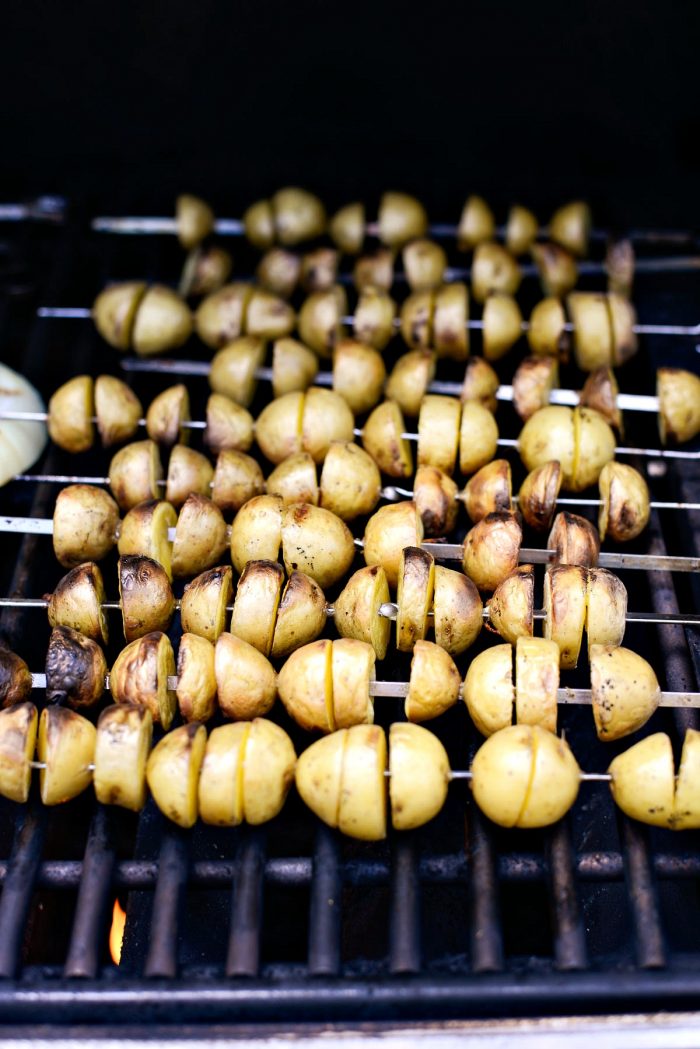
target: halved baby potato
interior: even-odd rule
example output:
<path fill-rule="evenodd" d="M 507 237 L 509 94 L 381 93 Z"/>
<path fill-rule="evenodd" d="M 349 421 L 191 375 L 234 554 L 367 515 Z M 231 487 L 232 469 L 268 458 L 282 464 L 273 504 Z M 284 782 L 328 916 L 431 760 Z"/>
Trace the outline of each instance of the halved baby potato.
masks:
<path fill-rule="evenodd" d="M 409 686 L 404 708 L 407 719 L 412 722 L 421 722 L 438 716 L 454 705 L 458 701 L 461 684 L 459 671 L 449 653 L 433 642 L 420 639 L 414 645 L 410 674 Z"/>
<path fill-rule="evenodd" d="M 425 824 L 440 812 L 446 799 L 451 775 L 449 760 L 444 747 L 434 734 L 417 725 L 408 723 L 395 723 L 390 726 L 389 737 L 390 804 L 392 826 L 397 830 L 410 830 Z"/>
<path fill-rule="evenodd" d="M 593 644 L 590 648 L 590 666 L 593 713 L 598 736 L 601 740 L 608 741 L 619 739 L 643 727 L 658 707 L 661 692 L 658 681 L 650 664 L 640 656 L 628 649 L 611 644 Z"/>
<path fill-rule="evenodd" d="M 165 816 L 183 828 L 191 828 L 196 821 L 198 814 L 198 791 L 200 772 L 207 742 L 207 732 L 203 725 L 193 722 L 175 729 L 165 735 L 154 747 L 148 759 L 146 772 L 148 785 L 158 807 Z"/>
<path fill-rule="evenodd" d="M 167 635 L 155 630 L 128 644 L 117 657 L 110 674 L 109 685 L 115 703 L 126 703 L 145 707 L 150 710 L 154 722 L 161 724 L 167 730 L 171 725 L 176 709 L 175 691 L 170 686 L 169 678 L 174 677 L 176 669 L 173 648 Z"/>
<path fill-rule="evenodd" d="M 90 721 L 73 711 L 61 706 L 50 706 L 43 709 L 40 717 L 37 744 L 37 756 L 43 766 L 40 771 L 40 790 L 42 803 L 47 806 L 59 804 L 75 797 L 88 787 L 92 779 L 92 766 L 94 759 L 96 740 L 96 729 Z"/>
<path fill-rule="evenodd" d="M 151 749 L 152 735 L 152 716 L 147 708 L 128 705 L 115 705 L 102 710 L 98 721 L 94 754 L 95 767 L 93 776 L 95 793 L 98 801 L 103 804 L 113 804 L 137 812 L 144 807 L 146 800 L 146 766 Z"/>
<path fill-rule="evenodd" d="M 178 648 L 177 663 L 177 683 L 176 692 L 179 711 L 184 721 L 207 722 L 213 715 L 216 708 L 216 695 L 217 687 L 215 671 L 215 650 L 212 642 L 201 636 L 187 632 L 182 635 Z"/>

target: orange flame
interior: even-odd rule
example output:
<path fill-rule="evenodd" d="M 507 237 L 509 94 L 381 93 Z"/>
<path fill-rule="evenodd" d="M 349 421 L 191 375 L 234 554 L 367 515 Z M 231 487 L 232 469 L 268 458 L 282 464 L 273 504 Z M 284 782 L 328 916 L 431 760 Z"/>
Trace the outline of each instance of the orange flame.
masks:
<path fill-rule="evenodd" d="M 124 932 L 126 920 L 126 913 L 120 905 L 119 900 L 115 898 L 113 909 L 113 918 L 109 936 L 109 947 L 111 956 L 114 964 L 118 966 L 120 964 Z"/>

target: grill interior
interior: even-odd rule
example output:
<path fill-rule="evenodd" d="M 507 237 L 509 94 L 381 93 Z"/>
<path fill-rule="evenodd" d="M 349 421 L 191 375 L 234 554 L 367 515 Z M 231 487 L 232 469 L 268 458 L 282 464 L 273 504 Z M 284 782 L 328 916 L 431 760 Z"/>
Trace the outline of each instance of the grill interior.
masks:
<path fill-rule="evenodd" d="M 246 1021 L 420 1019 L 681 1007 L 700 993 L 700 851 L 696 834 L 644 829 L 617 812 L 605 784 L 585 784 L 569 817 L 548 832 L 499 831 L 480 815 L 465 783 L 455 783 L 441 814 L 427 827 L 376 846 L 346 840 L 314 820 L 293 791 L 281 815 L 265 828 L 179 830 L 162 818 L 151 800 L 140 817 L 96 805 L 91 792 L 59 809 L 43 810 L 36 793 L 25 808 L 0 801 L 0 1016 L 5 1023 L 103 1023 L 108 1002 L 110 1024 Z M 119 372 L 119 359 L 86 322 L 36 321 L 37 304 L 89 304 L 106 281 L 140 276 L 175 283 L 182 257 L 174 238 L 99 238 L 74 217 L 61 228 L 3 228 L 0 261 L 0 348 L 3 360 L 25 373 L 47 396 L 72 374 Z M 700 650 L 697 631 L 674 626 L 629 625 L 625 643 L 649 657 L 665 690 L 697 690 Z M 35 597 L 51 591 L 62 574 L 46 537 L 3 536 L 0 592 Z M 695 322 L 692 276 L 640 277 L 634 294 L 640 320 Z M 697 603 L 697 579 L 626 571 L 630 610 L 692 611 Z M 625 392 L 652 392 L 654 368 L 662 363 L 690 367 L 695 348 L 686 341 L 645 338 L 637 361 L 620 375 Z M 597 742 L 589 709 L 563 708 L 559 721 L 582 768 L 599 772 L 636 738 L 604 746 Z M 42 671 L 49 631 L 44 612 L 3 610 L 1 636 L 36 671 Z M 649 527 L 631 548 L 640 552 L 700 553 L 697 536 L 688 515 L 653 512 Z M 462 704 L 430 725 L 447 746 L 452 768 L 466 768 L 479 742 Z M 0 491 L 1 512 L 50 518 L 57 487 L 12 484 Z M 651 478 L 652 492 L 659 499 L 700 500 L 700 476 L 693 462 Z M 61 473 L 104 474 L 109 454 L 98 449 L 77 458 L 50 447 L 38 470 Z M 698 725 L 695 711 L 661 709 L 643 731 L 668 730 L 678 751 L 685 727 Z M 110 962 L 107 940 L 115 895 L 128 913 L 120 968 Z M 654 417 L 629 414 L 626 444 L 658 445 Z M 163 377 L 138 375 L 131 380 L 144 405 L 168 383 Z M 401 700 L 379 700 L 376 719 L 386 726 L 403 715 Z M 193 418 L 202 418 L 208 387 L 203 379 L 190 382 Z M 382 668 L 382 676 L 407 679 L 410 659 L 393 655 Z M 298 751 L 309 741 L 277 705 L 272 716 L 291 734 Z M 501 434 L 517 436 L 517 419 L 510 406 L 500 406 Z M 236 274 L 252 272 L 254 259 L 236 243 Z M 116 594 L 116 557 L 103 565 L 109 599 Z M 499 368 L 505 382 L 524 351 L 521 342 Z M 525 313 L 540 295 L 532 281 L 519 297 Z M 461 673 L 489 639 L 484 637 L 458 661 Z M 178 355 L 205 357 L 195 338 Z M 561 369 L 561 386 L 576 386 L 575 370 Z M 121 647 L 115 619 L 108 663 Z M 396 339 L 387 353 L 389 365 L 401 350 Z M 585 670 L 567 683 L 586 686 Z M 254 415 L 268 395 L 261 384 Z M 460 378 L 455 365 L 440 376 Z M 516 489 L 522 471 L 513 458 Z M 177 645 L 178 617 L 170 636 Z"/>

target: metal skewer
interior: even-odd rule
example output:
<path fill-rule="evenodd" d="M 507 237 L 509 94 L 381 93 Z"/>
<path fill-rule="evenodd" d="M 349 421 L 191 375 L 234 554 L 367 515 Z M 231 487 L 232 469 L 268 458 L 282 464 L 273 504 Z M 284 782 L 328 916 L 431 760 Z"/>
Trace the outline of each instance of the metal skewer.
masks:
<path fill-rule="evenodd" d="M 62 222 L 65 216 L 66 202 L 64 198 L 57 196 L 45 195 L 25 203 L 12 203 L 0 204 L 0 222 L 41 221 L 56 223 Z"/>

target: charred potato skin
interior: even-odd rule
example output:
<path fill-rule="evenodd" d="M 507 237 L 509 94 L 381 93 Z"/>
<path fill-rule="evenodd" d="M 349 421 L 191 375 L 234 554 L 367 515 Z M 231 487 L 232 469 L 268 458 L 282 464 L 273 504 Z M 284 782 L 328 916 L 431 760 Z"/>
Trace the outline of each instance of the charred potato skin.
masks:
<path fill-rule="evenodd" d="M 8 708 L 24 702 L 32 691 L 32 676 L 24 660 L 4 645 L 0 643 L 0 709 Z"/>
<path fill-rule="evenodd" d="M 586 567 L 597 565 L 600 552 L 600 538 L 594 526 L 585 518 L 562 510 L 556 516 L 547 541 L 547 548 L 555 551 L 555 563 L 562 565 L 580 565 Z"/>
<path fill-rule="evenodd" d="M 494 592 L 488 604 L 489 624 L 504 640 L 513 645 L 522 637 L 531 637 L 534 632 L 534 565 L 519 565 L 499 585 Z"/>
<path fill-rule="evenodd" d="M 146 765 L 152 742 L 152 719 L 149 709 L 125 705 L 114 705 L 102 711 L 98 720 L 95 750 L 94 786 L 97 799 L 101 804 L 117 805 L 138 812 L 143 808 L 146 802 Z"/>
<path fill-rule="evenodd" d="M 157 444 L 150 439 L 130 443 L 116 452 L 110 463 L 109 472 L 110 488 L 120 508 L 125 512 L 143 502 L 157 499 L 159 494 L 158 482 L 162 479 L 163 473 Z"/>
<path fill-rule="evenodd" d="M 292 572 L 282 593 L 278 607 L 270 656 L 274 659 L 284 658 L 297 648 L 315 640 L 325 628 L 327 617 L 325 596 L 323 591 L 313 579 L 301 572 Z"/>
<path fill-rule="evenodd" d="M 552 460 L 529 472 L 520 489 L 518 499 L 518 507 L 526 523 L 535 530 L 544 531 L 551 526 L 556 510 L 556 505 L 561 485 L 561 466 L 558 460 Z"/>
<path fill-rule="evenodd" d="M 113 498 L 106 492 L 88 485 L 72 485 L 62 490 L 57 497 L 54 512 L 53 546 L 56 557 L 64 567 L 71 568 L 85 561 L 102 559 L 115 545 L 119 520 L 119 508 Z"/>
<path fill-rule="evenodd" d="M 86 636 L 103 644 L 108 643 L 108 626 L 102 605 L 106 598 L 102 575 L 97 565 L 93 562 L 86 562 L 70 570 L 58 583 L 48 602 L 48 619 L 51 627 L 62 625 L 71 627 Z"/>
<path fill-rule="evenodd" d="M 172 621 L 175 611 L 175 600 L 170 582 L 166 573 L 162 566 L 151 558 L 131 555 L 119 559 L 118 570 L 120 600 L 122 611 L 124 634 L 127 641 L 132 641 L 152 631 L 167 631 Z"/>
<path fill-rule="evenodd" d="M 483 624 L 483 604 L 477 588 L 469 577 L 460 572 L 436 564 L 435 571 L 434 594 L 434 627 L 436 644 L 452 655 L 458 655 L 470 647 L 479 635 Z"/>
<path fill-rule="evenodd" d="M 177 666 L 178 681 L 176 690 L 178 706 L 183 720 L 205 722 L 213 716 L 216 706 L 215 650 L 213 644 L 205 638 L 196 634 L 185 632 L 181 637 L 178 649 Z"/>
<path fill-rule="evenodd" d="M 60 626 L 53 628 L 48 647 L 46 661 L 46 695 L 49 703 L 66 703 L 74 708 L 90 707 L 97 703 L 104 691 L 107 666 L 103 651 L 96 642 L 67 627 Z"/>
<path fill-rule="evenodd" d="M 373 644 L 377 659 L 381 660 L 386 656 L 390 635 L 391 621 L 378 615 L 379 609 L 383 603 L 390 601 L 391 597 L 385 571 L 381 565 L 375 564 L 358 570 L 352 575 L 334 603 L 334 616 L 336 629 L 341 636 L 358 639 Z"/>
<path fill-rule="evenodd" d="M 423 465 L 417 468 L 414 483 L 414 500 L 423 524 L 425 537 L 443 536 L 452 532 L 456 525 L 458 514 L 458 503 L 457 499 L 458 487 L 455 481 L 437 467 Z"/>
<path fill-rule="evenodd" d="M 625 542 L 637 537 L 647 525 L 650 514 L 650 496 L 648 487 L 642 475 L 632 467 L 622 463 L 611 461 L 604 466 L 600 474 L 599 485 L 602 504 L 599 514 L 598 523 L 601 540 L 607 535 L 616 542 Z"/>
<path fill-rule="evenodd" d="M 128 644 L 117 657 L 110 674 L 110 688 L 115 703 L 129 703 L 149 709 L 155 723 L 161 723 L 166 731 L 172 722 L 176 707 L 175 694 L 168 686 L 168 678 L 175 675 L 175 659 L 171 643 L 164 633 L 152 632 Z"/>
<path fill-rule="evenodd" d="M 504 459 L 497 459 L 480 468 L 470 479 L 460 497 L 464 503 L 471 522 L 477 523 L 490 513 L 510 510 L 512 503 L 512 483 L 510 462 Z"/>

